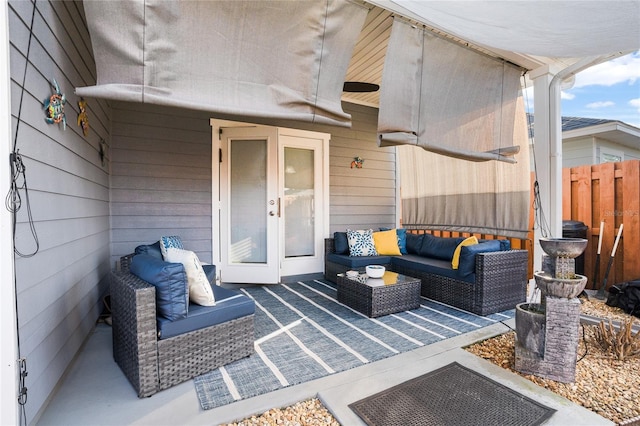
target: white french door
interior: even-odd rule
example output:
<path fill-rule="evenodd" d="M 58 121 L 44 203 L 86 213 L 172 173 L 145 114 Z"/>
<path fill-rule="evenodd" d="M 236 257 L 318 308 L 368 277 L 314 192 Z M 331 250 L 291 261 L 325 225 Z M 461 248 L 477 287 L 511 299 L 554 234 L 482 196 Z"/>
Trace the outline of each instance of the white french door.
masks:
<path fill-rule="evenodd" d="M 281 276 L 291 276 L 324 271 L 324 233 L 328 226 L 328 173 L 325 167 L 325 155 L 328 148 L 329 135 L 320 133 L 280 128 L 278 133 L 279 157 L 279 196 L 281 201 L 280 242 Z"/>
<path fill-rule="evenodd" d="M 244 127 L 220 127 L 220 277 L 223 283 L 278 283 L 282 276 L 321 272 L 323 268 L 323 235 L 328 223 L 326 216 L 326 153 L 329 135 L 311 132 L 263 126 Z"/>

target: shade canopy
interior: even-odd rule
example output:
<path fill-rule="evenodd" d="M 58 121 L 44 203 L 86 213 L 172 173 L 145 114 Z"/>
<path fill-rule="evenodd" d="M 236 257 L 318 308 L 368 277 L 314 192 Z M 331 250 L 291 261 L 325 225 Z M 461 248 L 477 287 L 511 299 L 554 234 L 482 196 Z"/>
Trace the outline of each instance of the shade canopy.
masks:
<path fill-rule="evenodd" d="M 516 147 L 520 148 L 518 153 L 514 155 L 516 163 L 512 164 L 498 161 L 480 162 L 473 162 L 441 155 L 412 146 L 400 146 L 398 152 L 401 186 L 401 209 L 403 226 L 496 235 L 526 239 L 530 230 L 529 218 L 530 202 L 530 179 L 528 137 L 524 104 L 521 98 L 516 103 L 516 114 L 511 137 Z"/>
<path fill-rule="evenodd" d="M 186 1 L 147 0 L 105 1 L 95 0 L 84 3 L 97 69 L 96 86 L 77 88 L 76 93 L 81 96 L 157 104 L 203 110 L 243 118 L 280 118 L 344 126 L 350 125 L 350 116 L 342 111 L 341 97 L 346 71 L 353 48 L 368 11 L 361 5 L 346 0 L 260 1 Z"/>
<path fill-rule="evenodd" d="M 372 3 L 423 23 L 472 43 L 494 49 L 552 58 L 574 58 L 632 51 L 640 48 L 640 2 L 636 0 L 541 0 L 444 1 L 406 0 L 368 0 Z"/>
<path fill-rule="evenodd" d="M 393 24 L 384 66 L 378 121 L 379 146 L 406 144 L 416 145 L 430 151 L 472 161 L 498 160 L 515 163 L 513 156 L 519 149 L 513 145 L 513 127 L 516 101 L 520 87 L 521 69 L 473 50 L 396 18 Z"/>

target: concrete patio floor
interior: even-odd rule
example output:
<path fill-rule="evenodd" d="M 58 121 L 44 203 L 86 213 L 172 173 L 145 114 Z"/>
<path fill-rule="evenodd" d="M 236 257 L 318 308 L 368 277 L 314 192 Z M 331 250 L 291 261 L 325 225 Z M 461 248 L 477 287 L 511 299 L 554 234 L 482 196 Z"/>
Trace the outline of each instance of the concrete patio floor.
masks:
<path fill-rule="evenodd" d="M 467 345 L 509 331 L 505 324 L 497 323 L 470 333 L 452 338 L 340 373 L 206 411 L 201 409 L 192 380 L 140 400 L 111 356 L 111 328 L 101 322 L 96 327 L 38 421 L 37 425 L 215 425 L 241 419 L 277 407 L 287 406 L 297 401 L 317 396 L 343 426 L 365 425 L 348 407 L 350 403 L 455 361 L 558 411 L 544 424 L 551 425 L 609 425 L 614 424 L 592 412 L 534 384 L 518 375 L 503 369 L 462 349 Z M 514 328 L 514 319 L 505 323 Z"/>

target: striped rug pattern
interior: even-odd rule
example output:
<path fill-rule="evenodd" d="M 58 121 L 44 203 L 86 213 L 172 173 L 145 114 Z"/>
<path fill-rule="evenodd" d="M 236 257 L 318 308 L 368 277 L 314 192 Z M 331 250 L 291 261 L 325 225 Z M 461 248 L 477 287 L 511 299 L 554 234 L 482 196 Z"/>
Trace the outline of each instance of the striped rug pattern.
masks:
<path fill-rule="evenodd" d="M 376 318 L 370 318 L 336 301 L 336 285 L 322 279 L 274 286 L 259 286 L 240 289 L 256 302 L 255 327 L 256 331 L 255 354 L 193 379 L 201 406 L 206 410 L 346 370 L 475 330 L 514 317 L 513 310 L 482 317 L 424 298 L 420 308 Z"/>

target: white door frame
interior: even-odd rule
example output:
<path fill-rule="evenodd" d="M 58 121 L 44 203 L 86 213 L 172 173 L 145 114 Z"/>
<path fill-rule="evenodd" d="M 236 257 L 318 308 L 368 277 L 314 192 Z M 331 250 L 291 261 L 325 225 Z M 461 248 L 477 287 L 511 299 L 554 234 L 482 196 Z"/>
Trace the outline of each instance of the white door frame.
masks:
<path fill-rule="evenodd" d="M 220 129 L 232 127 L 257 127 L 257 124 L 248 123 L 216 119 L 211 118 L 210 123 L 212 130 L 212 216 L 212 263 L 216 265 L 219 274 L 221 263 L 221 209 L 220 154 L 221 144 Z M 323 211 L 320 218 L 322 222 L 322 236 L 318 242 L 321 251 L 319 255 L 324 263 L 324 252 L 323 254 L 324 237 L 328 236 L 330 227 L 329 218 L 330 218 L 329 205 L 330 200 L 329 187 L 329 144 L 330 134 L 311 131 L 282 128 L 277 128 L 286 134 L 294 134 L 312 136 L 316 137 L 323 136 L 324 144 L 322 151 L 322 177 L 321 181 L 322 187 L 322 193 L 320 202 L 323 203 Z"/>

